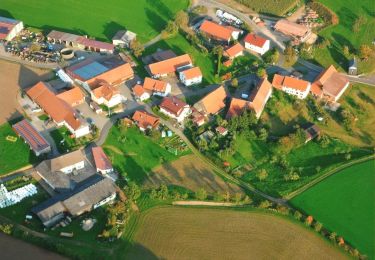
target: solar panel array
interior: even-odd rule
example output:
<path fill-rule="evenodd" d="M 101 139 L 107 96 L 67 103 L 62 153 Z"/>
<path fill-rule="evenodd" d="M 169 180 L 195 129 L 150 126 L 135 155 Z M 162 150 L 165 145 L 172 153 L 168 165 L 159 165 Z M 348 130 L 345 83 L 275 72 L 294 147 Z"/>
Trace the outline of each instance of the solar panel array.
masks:
<path fill-rule="evenodd" d="M 88 80 L 109 70 L 108 68 L 96 61 L 79 68 L 74 71 L 75 74 L 79 76 L 84 80 Z"/>

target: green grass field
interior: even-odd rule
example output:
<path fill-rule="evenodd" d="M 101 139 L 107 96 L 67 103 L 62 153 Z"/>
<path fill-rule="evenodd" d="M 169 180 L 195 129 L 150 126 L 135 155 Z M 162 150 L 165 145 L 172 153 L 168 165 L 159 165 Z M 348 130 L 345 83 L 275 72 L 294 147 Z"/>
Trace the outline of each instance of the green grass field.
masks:
<path fill-rule="evenodd" d="M 335 26 L 331 26 L 322 30 L 319 34 L 320 35 L 330 40 L 332 45 L 330 48 L 316 49 L 315 54 L 315 60 L 322 65 L 326 67 L 333 64 L 343 70 L 347 70 L 348 61 L 342 52 L 343 46 L 348 46 L 352 53 L 356 49 L 358 49 L 361 44 L 371 45 L 371 43 L 374 39 L 375 31 L 375 21 L 374 17 L 375 13 L 375 6 L 373 0 L 368 0 L 356 1 L 352 0 L 348 1 L 334 0 L 318 0 L 321 2 L 337 14 L 339 18 L 339 24 Z M 353 23 L 360 16 L 365 19 L 365 23 L 360 28 L 359 32 L 355 33 L 352 30 Z"/>
<path fill-rule="evenodd" d="M 25 143 L 23 139 L 19 138 L 13 130 L 10 124 L 7 123 L 0 126 L 0 175 L 13 171 L 32 163 L 36 162 L 36 157 L 33 153 L 29 148 L 29 146 Z M 16 142 L 12 142 L 5 139 L 8 136 L 17 137 Z"/>
<path fill-rule="evenodd" d="M 103 147 L 105 151 L 108 155 L 116 169 L 118 169 L 121 174 L 127 174 L 128 178 L 134 181 L 142 182 L 145 176 L 155 167 L 165 162 L 168 162 L 177 159 L 178 157 L 163 148 L 142 133 L 136 128 L 129 128 L 121 129 L 116 126 L 112 127 Z"/>
<path fill-rule="evenodd" d="M 203 84 L 208 83 L 214 83 L 215 81 L 214 77 L 215 71 L 215 65 L 213 61 L 216 60 L 210 54 L 206 55 L 201 52 L 188 42 L 181 34 L 177 34 L 176 36 L 168 39 L 159 41 L 145 50 L 144 56 L 150 54 L 154 53 L 158 49 L 162 49 L 166 50 L 170 49 L 174 51 L 177 55 L 181 55 L 186 53 L 191 55 L 194 65 L 198 66 L 202 71 L 204 80 Z"/>
<path fill-rule="evenodd" d="M 104 40 L 110 40 L 118 30 L 126 28 L 138 34 L 138 39 L 144 42 L 156 36 L 165 26 L 167 21 L 174 18 L 176 12 L 187 7 L 189 2 L 188 0 L 142 0 L 132 1 L 110 0 L 104 2 L 96 0 L 84 0 L 78 1 L 72 0 L 56 1 L 52 2 L 47 0 L 26 0 L 22 1 L 14 0 L 2 0 L 0 7 L 0 16 L 11 17 L 23 21 L 26 25 L 46 30 L 54 29 L 81 34 L 86 34 Z"/>
<path fill-rule="evenodd" d="M 375 217 L 374 212 L 374 195 L 375 165 L 374 159 L 366 162 L 352 166 L 341 171 L 323 181 L 294 198 L 291 202 L 295 206 L 310 214 L 330 230 L 336 232 L 341 235 L 362 252 L 367 255 L 372 259 L 374 258 L 374 229 L 375 231 L 374 221 Z"/>

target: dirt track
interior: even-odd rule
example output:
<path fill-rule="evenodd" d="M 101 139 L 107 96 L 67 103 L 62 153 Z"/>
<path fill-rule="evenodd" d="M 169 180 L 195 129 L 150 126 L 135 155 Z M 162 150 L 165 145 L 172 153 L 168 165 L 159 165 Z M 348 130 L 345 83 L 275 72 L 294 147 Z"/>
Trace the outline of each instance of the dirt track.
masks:
<path fill-rule="evenodd" d="M 21 109 L 16 99 L 17 94 L 20 88 L 26 88 L 31 86 L 40 80 L 46 80 L 52 77 L 54 75 L 52 73 L 46 70 L 36 69 L 23 66 L 18 64 L 0 60 L 0 125 L 11 119 L 21 116 Z"/>

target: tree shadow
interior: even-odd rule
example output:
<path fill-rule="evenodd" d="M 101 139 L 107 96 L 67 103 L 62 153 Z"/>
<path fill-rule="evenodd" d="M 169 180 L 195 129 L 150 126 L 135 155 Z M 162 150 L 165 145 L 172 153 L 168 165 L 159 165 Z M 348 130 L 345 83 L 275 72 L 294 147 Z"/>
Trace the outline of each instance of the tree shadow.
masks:
<path fill-rule="evenodd" d="M 45 81 L 51 79 L 53 76 L 53 74 L 49 72 L 42 75 L 40 75 L 36 73 L 31 69 L 26 66 L 22 65 L 20 65 L 19 74 L 18 84 L 21 90 L 25 89 L 33 85 L 34 85 L 40 81 Z"/>
<path fill-rule="evenodd" d="M 163 259 L 161 258 L 156 256 L 151 250 L 147 248 L 143 245 L 139 243 L 134 243 L 136 244 L 133 244 L 126 250 L 127 252 L 124 259 L 137 259 L 150 260 L 154 260 Z"/>
<path fill-rule="evenodd" d="M 126 30 L 126 28 L 118 23 L 113 21 L 109 22 L 108 22 L 103 26 L 104 28 L 103 34 L 108 38 L 106 39 L 112 39 L 115 34 L 119 31 L 122 30 Z"/>
<path fill-rule="evenodd" d="M 8 18 L 15 19 L 13 15 L 7 10 L 3 9 L 0 9 L 0 16 Z"/>
<path fill-rule="evenodd" d="M 173 18 L 173 14 L 167 5 L 166 5 L 160 0 L 147 0 L 147 3 L 152 6 L 153 6 L 156 11 L 157 9 L 159 13 L 165 17 L 169 19 L 171 19 Z"/>
<path fill-rule="evenodd" d="M 346 7 L 345 7 L 338 9 L 337 13 L 340 18 L 344 18 L 345 19 L 340 19 L 340 24 L 344 26 L 344 27 L 351 28 L 355 21 L 358 17 L 353 11 Z"/>
<path fill-rule="evenodd" d="M 148 23 L 155 31 L 159 31 L 165 27 L 167 23 L 165 19 L 156 12 L 152 10 L 149 8 L 145 8 L 145 13 L 148 19 Z"/>

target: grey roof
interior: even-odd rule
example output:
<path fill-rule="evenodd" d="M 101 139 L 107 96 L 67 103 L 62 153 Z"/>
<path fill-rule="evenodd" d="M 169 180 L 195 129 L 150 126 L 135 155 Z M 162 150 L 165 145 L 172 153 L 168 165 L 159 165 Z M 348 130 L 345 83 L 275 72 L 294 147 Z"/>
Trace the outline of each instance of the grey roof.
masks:
<path fill-rule="evenodd" d="M 358 67 L 357 60 L 355 57 L 351 60 L 350 59 L 349 67 L 353 67 L 357 68 Z"/>
<path fill-rule="evenodd" d="M 136 33 L 129 31 L 123 30 L 121 30 L 117 32 L 112 39 L 113 40 L 121 40 L 127 42 L 129 42 L 135 39 L 136 37 Z"/>
<path fill-rule="evenodd" d="M 52 171 L 58 171 L 68 166 L 73 165 L 80 162 L 85 160 L 82 150 L 77 150 L 72 152 L 55 158 L 50 160 L 51 166 L 50 164 L 51 170 Z"/>

